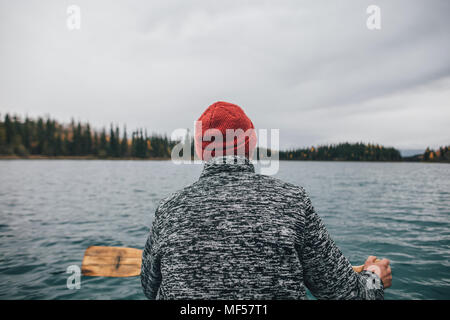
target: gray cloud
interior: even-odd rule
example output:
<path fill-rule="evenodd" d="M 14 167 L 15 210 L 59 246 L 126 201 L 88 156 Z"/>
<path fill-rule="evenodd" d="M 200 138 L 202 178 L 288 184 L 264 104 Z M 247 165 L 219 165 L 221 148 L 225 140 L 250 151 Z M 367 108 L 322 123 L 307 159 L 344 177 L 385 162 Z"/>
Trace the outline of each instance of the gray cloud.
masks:
<path fill-rule="evenodd" d="M 0 1 L 0 111 L 34 115 L 49 114 L 63 121 L 69 121 L 71 116 L 81 120 L 88 120 L 97 127 L 125 123 L 131 128 L 142 126 L 150 130 L 169 133 L 178 127 L 192 127 L 193 122 L 210 103 L 221 99 L 240 104 L 259 128 L 281 128 L 281 147 L 301 146 L 346 140 L 376 142 L 403 148 L 421 148 L 450 142 L 450 129 L 442 121 L 450 118 L 450 50 L 448 13 L 450 8 L 449 1 L 348 1 L 344 3 L 311 1 L 106 1 Z M 370 31 L 366 28 L 366 7 L 371 4 L 380 5 L 382 17 L 382 30 Z M 69 31 L 66 27 L 66 9 L 69 4 L 80 5 L 82 17 L 81 31 Z"/>

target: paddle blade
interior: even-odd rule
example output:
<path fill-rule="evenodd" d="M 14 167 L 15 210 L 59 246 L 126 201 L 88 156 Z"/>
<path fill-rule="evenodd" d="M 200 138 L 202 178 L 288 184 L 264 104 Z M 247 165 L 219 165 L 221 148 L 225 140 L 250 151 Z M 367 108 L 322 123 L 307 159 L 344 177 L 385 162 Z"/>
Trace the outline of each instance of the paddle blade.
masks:
<path fill-rule="evenodd" d="M 86 276 L 120 277 L 131 277 L 140 275 L 142 258 L 142 250 L 131 248 L 99 246 L 91 246 L 86 249 L 82 264 L 82 274 Z"/>

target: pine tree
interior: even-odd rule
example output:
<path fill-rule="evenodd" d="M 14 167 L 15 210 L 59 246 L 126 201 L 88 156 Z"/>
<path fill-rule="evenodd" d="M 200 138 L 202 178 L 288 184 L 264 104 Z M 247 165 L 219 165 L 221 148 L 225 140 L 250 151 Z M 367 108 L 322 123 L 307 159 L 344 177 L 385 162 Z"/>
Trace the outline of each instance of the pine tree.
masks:
<path fill-rule="evenodd" d="M 98 155 L 100 144 L 98 135 L 96 131 L 94 131 L 94 135 L 92 145 L 92 154 L 94 155 Z"/>
<path fill-rule="evenodd" d="M 83 134 L 83 154 L 86 155 L 91 155 L 92 153 L 92 140 L 90 126 L 89 124 L 86 124 L 86 127 Z"/>
<path fill-rule="evenodd" d="M 128 146 L 127 131 L 126 126 L 124 126 L 123 139 L 122 137 L 120 152 L 121 157 L 127 157 L 128 155 Z"/>
<path fill-rule="evenodd" d="M 108 153 L 108 145 L 106 136 L 106 132 L 104 128 L 103 129 L 100 138 L 100 144 L 98 152 L 98 156 L 102 158 L 103 158 L 107 157 Z"/>

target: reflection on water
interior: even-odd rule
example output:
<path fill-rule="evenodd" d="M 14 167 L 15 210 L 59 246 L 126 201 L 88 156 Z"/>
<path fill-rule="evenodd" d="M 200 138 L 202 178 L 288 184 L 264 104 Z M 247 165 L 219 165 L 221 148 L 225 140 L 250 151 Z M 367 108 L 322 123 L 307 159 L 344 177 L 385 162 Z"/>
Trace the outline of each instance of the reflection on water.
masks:
<path fill-rule="evenodd" d="M 9 160 L 0 162 L 0 299 L 143 299 L 139 278 L 106 278 L 82 277 L 81 290 L 67 290 L 65 269 L 70 265 L 80 265 L 84 250 L 90 245 L 124 246 L 143 248 L 154 211 L 160 199 L 197 179 L 201 171 L 201 165 L 174 165 L 170 162 L 153 161 Z M 450 166 L 446 164 L 336 162 L 281 162 L 278 177 L 286 181 L 304 186 L 312 198 L 314 206 L 322 217 L 332 236 L 346 256 L 355 264 L 362 264 L 369 253 L 392 260 L 393 287 L 386 291 L 385 299 L 450 299 Z"/>

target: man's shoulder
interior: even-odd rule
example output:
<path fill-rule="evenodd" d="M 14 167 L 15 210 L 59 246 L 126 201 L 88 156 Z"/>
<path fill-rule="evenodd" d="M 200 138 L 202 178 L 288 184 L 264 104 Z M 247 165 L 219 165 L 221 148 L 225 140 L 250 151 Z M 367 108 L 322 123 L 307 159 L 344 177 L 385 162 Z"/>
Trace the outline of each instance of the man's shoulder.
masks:
<path fill-rule="evenodd" d="M 197 181 L 179 190 L 160 200 L 157 210 L 156 209 L 157 213 L 166 211 L 172 207 L 174 205 L 178 204 L 180 199 L 182 199 L 186 197 L 189 197 L 189 195 L 198 183 L 198 181 Z"/>
<path fill-rule="evenodd" d="M 270 193 L 287 198 L 294 199 L 303 202 L 303 200 L 308 199 L 308 195 L 305 189 L 301 186 L 296 185 L 271 176 L 259 174 L 254 174 L 253 177 L 255 184 L 255 188 L 262 193 Z M 157 210 L 157 214 L 170 211 L 171 208 L 180 204 L 183 199 L 189 199 L 194 194 L 198 194 L 199 190 L 205 187 L 204 182 L 199 180 L 177 191 L 162 199 L 159 204 Z"/>
<path fill-rule="evenodd" d="M 307 197 L 307 193 L 305 189 L 301 186 L 296 185 L 274 177 L 260 174 L 256 174 L 256 178 L 259 180 L 259 184 L 266 186 L 274 190 L 274 191 L 278 189 L 286 195 L 289 195 L 297 197 Z"/>

